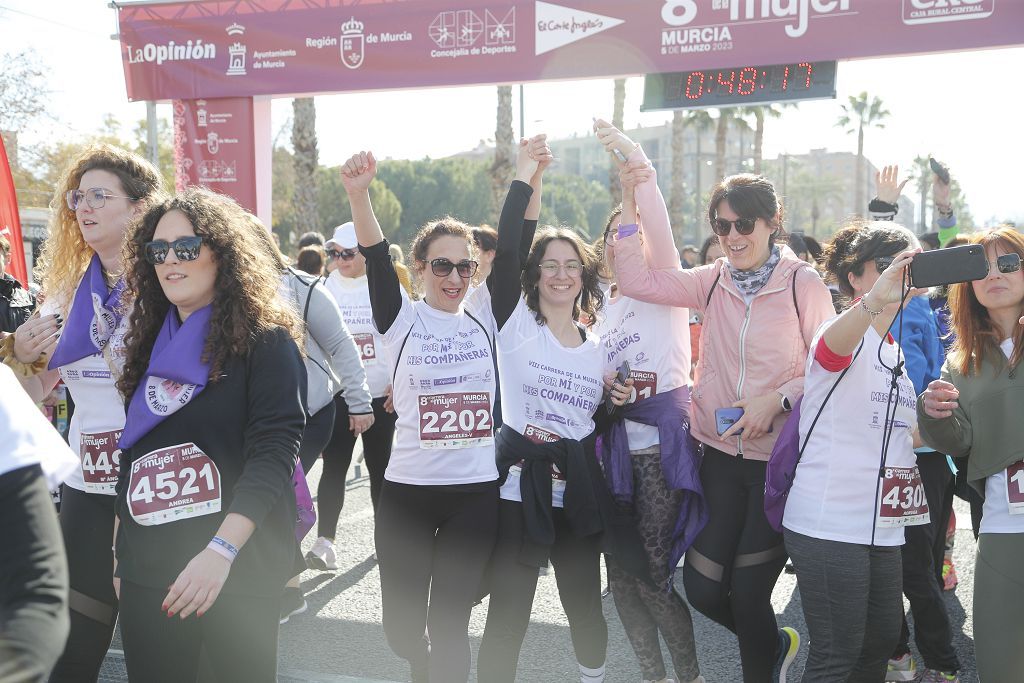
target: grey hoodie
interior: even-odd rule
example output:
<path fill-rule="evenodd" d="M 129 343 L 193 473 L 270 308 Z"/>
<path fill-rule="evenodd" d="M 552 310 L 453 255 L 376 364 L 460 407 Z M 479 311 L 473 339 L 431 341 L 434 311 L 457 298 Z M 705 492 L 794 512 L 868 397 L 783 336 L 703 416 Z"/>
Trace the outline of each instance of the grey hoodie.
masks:
<path fill-rule="evenodd" d="M 341 316 L 340 310 L 320 279 L 289 268 L 282 278 L 282 290 L 298 315 L 303 319 L 306 335 L 304 360 L 308 376 L 307 409 L 311 416 L 327 405 L 340 390 L 351 414 L 372 414 L 371 397 L 357 347 Z"/>

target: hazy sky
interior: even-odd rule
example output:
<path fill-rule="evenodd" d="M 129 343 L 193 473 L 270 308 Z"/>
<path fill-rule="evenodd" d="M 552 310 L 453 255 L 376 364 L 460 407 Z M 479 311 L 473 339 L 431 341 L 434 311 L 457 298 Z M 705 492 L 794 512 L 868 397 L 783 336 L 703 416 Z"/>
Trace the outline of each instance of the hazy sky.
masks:
<path fill-rule="evenodd" d="M 783 119 L 767 122 L 764 156 L 771 158 L 782 152 L 801 153 L 813 148 L 856 152 L 856 138 L 833 125 L 847 96 L 866 90 L 882 98 L 892 114 L 884 129 L 868 131 L 864 151 L 876 166 L 894 162 L 909 167 L 915 155 L 931 154 L 948 163 L 960 181 L 977 222 L 1009 218 L 1024 224 L 1024 199 L 1020 188 L 1024 149 L 1021 127 L 1024 93 L 1016 76 L 1024 65 L 1024 48 L 841 62 L 838 72 L 838 100 L 802 102 L 798 110 L 787 110 Z M 107 0 L 0 0 L 0 51 L 15 52 L 34 46 L 50 77 L 52 112 L 58 122 L 41 124 L 22 139 L 25 145 L 41 139 L 72 138 L 94 132 L 108 112 L 128 124 L 145 117 L 145 104 L 127 102 L 118 43 L 109 37 L 116 32 L 115 12 L 107 7 Z M 371 149 L 380 157 L 406 158 L 441 157 L 474 147 L 480 140 L 494 137 L 495 87 L 483 86 L 317 97 L 317 126 L 321 164 L 333 165 L 359 149 Z M 526 85 L 526 134 L 543 131 L 554 137 L 588 133 L 592 116 L 610 117 L 613 85 L 609 79 Z M 670 118 L 671 112 L 639 113 L 643 78 L 628 80 L 625 127 L 659 125 Z M 273 102 L 273 132 L 287 143 L 291 101 L 284 99 Z M 160 116 L 170 117 L 170 105 L 159 105 Z M 518 96 L 513 102 L 518 130 Z"/>

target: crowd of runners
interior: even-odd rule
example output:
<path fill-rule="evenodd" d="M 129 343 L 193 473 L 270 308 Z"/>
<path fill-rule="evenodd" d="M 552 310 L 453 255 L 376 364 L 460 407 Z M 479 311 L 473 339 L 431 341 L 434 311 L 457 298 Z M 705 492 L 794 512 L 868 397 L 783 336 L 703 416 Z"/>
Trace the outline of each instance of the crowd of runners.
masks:
<path fill-rule="evenodd" d="M 552 567 L 582 683 L 623 680 L 624 672 L 605 671 L 608 631 L 602 608 L 602 557 L 614 604 L 646 682 L 703 682 L 690 613 L 695 610 L 734 633 L 739 658 L 730 681 L 784 682 L 800 648 L 808 649 L 803 681 L 957 681 L 961 665 L 942 592 L 957 584 L 948 544 L 953 495 L 970 500 L 977 547 L 972 625 L 978 673 L 984 683 L 1024 681 L 1024 375 L 1015 374 L 1024 352 L 1024 236 L 1011 226 L 958 235 L 945 167 L 932 180 L 940 232 L 918 236 L 893 221 L 903 183 L 895 166 L 878 173 L 875 199 L 824 244 L 785 229 L 783 201 L 768 178 L 744 173 L 723 178 L 709 196 L 707 243 L 678 251 L 656 170 L 641 147 L 604 120 L 595 121 L 596 140 L 620 166 L 621 201 L 596 242 L 570 227 L 538 227 L 551 152 L 544 134 L 519 141 L 513 178 L 494 230 L 447 216 L 423 225 L 405 255 L 383 235 L 370 200 L 378 162 L 370 151 L 354 154 L 341 168 L 353 218 L 324 237 L 307 233 L 293 256 L 284 257 L 266 226 L 228 197 L 195 187 L 170 195 L 150 162 L 109 144 L 90 147 L 66 169 L 55 189 L 50 227 L 31 291 L 6 274 L 0 282 L 0 515 L 6 530 L 0 563 L 0 681 L 96 681 L 119 620 L 128 676 L 141 683 L 196 681 L 201 668 L 218 681 L 274 681 L 281 624 L 307 608 L 298 575 L 338 569 L 336 533 L 357 438 L 369 473 L 384 634 L 416 683 L 514 682 L 540 574 Z M 923 249 L 976 244 L 989 264 L 984 279 L 930 288 L 911 288 L 907 272 Z M 788 561 L 796 572 L 807 632 L 779 624 L 769 598 Z M 74 413 L 63 435 L 38 410 L 64 390 Z M 486 610 L 486 626 L 474 667 L 468 633 L 472 609 Z M 919 661 L 911 655 L 903 595 L 909 600 Z M 315 497 L 304 477 L 322 460 Z M 316 526 L 316 541 L 303 557 L 299 543 Z M 0 238 L 0 274 L 13 246 Z"/>

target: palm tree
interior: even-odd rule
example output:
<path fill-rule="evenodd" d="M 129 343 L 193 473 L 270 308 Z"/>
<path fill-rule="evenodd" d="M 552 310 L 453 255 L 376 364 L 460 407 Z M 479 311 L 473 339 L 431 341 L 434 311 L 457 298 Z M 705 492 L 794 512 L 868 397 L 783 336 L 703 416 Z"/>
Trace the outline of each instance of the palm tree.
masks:
<path fill-rule="evenodd" d="M 912 176 L 915 182 L 915 188 L 919 193 L 920 202 L 919 206 L 920 214 L 919 233 L 923 234 L 929 231 L 929 223 L 927 220 L 927 210 L 929 195 L 932 188 L 932 173 L 929 162 L 930 156 L 916 156 L 913 162 Z"/>
<path fill-rule="evenodd" d="M 760 175 L 763 170 L 763 145 L 765 122 L 766 118 L 781 118 L 784 108 L 796 108 L 798 103 L 783 103 L 744 107 L 740 108 L 741 116 L 752 116 L 755 120 L 755 129 L 753 158 L 754 162 L 753 172 Z"/>
<path fill-rule="evenodd" d="M 735 118 L 737 113 L 735 109 L 731 108 L 718 109 L 718 115 L 716 119 L 715 152 L 714 178 L 716 182 L 720 181 L 725 175 L 727 131 L 728 131 L 729 122 Z"/>
<path fill-rule="evenodd" d="M 890 116 L 890 112 L 884 108 L 883 102 L 877 96 L 870 98 L 866 91 L 857 96 L 848 96 L 848 104 L 841 105 L 842 114 L 837 121 L 836 125 L 845 128 L 848 135 L 856 130 L 858 138 L 854 196 L 854 212 L 862 215 L 866 208 L 866 201 L 864 193 L 866 183 L 865 178 L 863 148 L 865 129 L 871 127 L 884 128 L 883 120 Z"/>
<path fill-rule="evenodd" d="M 701 179 L 704 163 L 702 147 L 702 141 L 703 133 L 710 129 L 714 120 L 707 110 L 689 110 L 683 116 L 685 124 L 693 128 L 695 133 L 695 153 L 694 194 L 695 226 L 700 226 L 704 224 L 703 215 L 702 187 Z M 698 227 L 697 233 L 700 237 L 701 231 Z"/>
<path fill-rule="evenodd" d="M 318 218 L 316 173 L 318 168 L 318 151 L 315 124 L 315 103 L 312 97 L 293 99 L 292 147 L 294 151 L 293 164 L 295 172 L 295 187 L 293 197 L 297 230 L 299 234 L 311 231 L 319 232 L 321 227 Z"/>
<path fill-rule="evenodd" d="M 494 160 L 490 168 L 494 214 L 498 211 L 514 171 L 513 152 L 515 147 L 513 128 L 512 95 L 512 86 L 497 86 L 498 101 L 495 137 L 495 153 Z"/>
<path fill-rule="evenodd" d="M 612 125 L 620 130 L 624 130 L 624 117 L 625 91 L 626 79 L 615 79 L 614 84 L 614 103 L 612 121 Z M 619 180 L 619 173 L 618 168 L 614 160 L 611 160 L 609 170 L 609 182 L 608 186 L 613 206 L 618 204 L 621 199 L 621 186 Z"/>
<path fill-rule="evenodd" d="M 682 110 L 675 110 L 673 114 L 672 126 L 671 149 L 672 154 L 669 205 L 669 211 L 670 221 L 674 231 L 678 234 L 682 232 L 685 220 L 684 210 L 685 200 L 684 171 L 684 135 L 686 122 Z"/>

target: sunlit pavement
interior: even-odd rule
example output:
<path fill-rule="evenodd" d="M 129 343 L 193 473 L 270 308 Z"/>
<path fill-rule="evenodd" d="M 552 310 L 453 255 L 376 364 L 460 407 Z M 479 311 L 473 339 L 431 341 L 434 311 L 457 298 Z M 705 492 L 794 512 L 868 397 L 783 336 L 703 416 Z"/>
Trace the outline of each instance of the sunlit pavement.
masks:
<path fill-rule="evenodd" d="M 373 518 L 365 469 L 361 467 L 357 478 L 354 462 L 337 537 L 338 572 L 305 572 L 301 577 L 309 607 L 307 612 L 292 618 L 280 631 L 279 682 L 370 683 L 410 680 L 407 666 L 388 649 L 381 624 L 378 569 L 373 554 Z M 566 621 L 559 602 L 553 574 L 540 577 L 532 619 L 519 662 L 518 681 L 525 683 L 565 683 L 579 680 Z M 961 584 L 954 592 L 944 594 L 952 619 L 955 641 L 963 666 L 961 681 L 976 681 L 971 614 L 975 544 L 970 529 L 968 507 L 957 499 L 958 530 L 954 559 Z M 740 682 L 741 678 L 735 638 L 727 631 L 694 612 L 694 623 L 701 669 L 708 683 Z M 603 604 L 609 627 L 607 683 L 640 681 L 640 672 L 614 608 L 611 596 Z M 791 625 L 807 637 L 795 575 L 782 573 L 772 598 L 781 625 Z M 111 650 L 100 681 L 126 681 L 120 650 Z M 474 658 L 484 629 L 487 600 L 473 612 L 469 629 Z M 799 681 L 808 650 L 804 646 L 790 672 L 789 681 Z M 318 462 L 309 475 L 314 495 L 321 467 Z M 304 543 L 304 553 L 316 539 L 313 531 Z M 681 572 L 675 581 L 682 592 Z"/>

